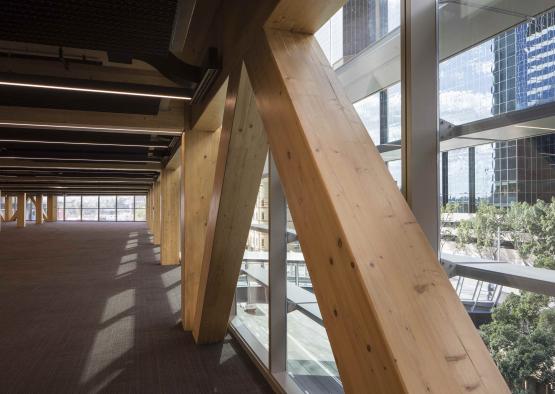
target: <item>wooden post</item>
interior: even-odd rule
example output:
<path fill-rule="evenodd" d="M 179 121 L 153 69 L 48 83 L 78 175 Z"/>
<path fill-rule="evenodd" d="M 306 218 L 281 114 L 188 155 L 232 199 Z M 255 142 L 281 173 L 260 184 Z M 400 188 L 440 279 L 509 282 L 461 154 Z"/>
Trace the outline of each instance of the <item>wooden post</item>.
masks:
<path fill-rule="evenodd" d="M 268 134 L 271 151 L 279 171 L 318 302 L 337 363 L 345 391 L 351 393 L 369 390 L 378 393 L 428 392 L 437 393 L 485 392 L 492 393 L 508 393 L 507 387 L 415 218 L 391 177 L 383 161 L 315 39 L 312 35 L 267 28 L 257 36 L 257 41 L 247 56 L 246 63 L 256 95 L 257 104 Z"/>
<path fill-rule="evenodd" d="M 25 227 L 26 223 L 26 207 L 27 197 L 26 193 L 18 193 L 17 200 L 17 227 L 21 228 Z"/>
<path fill-rule="evenodd" d="M 175 265 L 179 264 L 180 240 L 180 203 L 181 167 L 173 168 L 166 167 L 163 171 L 161 186 L 161 208 L 160 263 L 163 265 Z"/>
<path fill-rule="evenodd" d="M 7 222 L 12 220 L 13 214 L 13 197 L 6 194 L 5 199 L 5 204 L 4 209 L 5 207 L 4 213 L 5 221 Z"/>
<path fill-rule="evenodd" d="M 220 341 L 225 337 L 228 321 L 246 242 L 255 205 L 268 148 L 266 135 L 256 108 L 253 92 L 244 67 L 234 71 L 230 76 L 222 129 L 214 179 L 214 184 L 208 219 L 206 237 L 193 330 L 193 335 L 197 343 L 210 343 Z"/>
<path fill-rule="evenodd" d="M 43 210 L 43 206 L 42 201 L 43 203 L 43 198 L 42 194 L 36 196 L 34 201 L 35 209 L 35 224 L 42 224 L 44 223 Z"/>
<path fill-rule="evenodd" d="M 151 218 L 152 214 L 151 211 L 152 207 L 151 202 L 151 189 L 149 189 L 147 193 L 146 200 L 146 221 L 148 229 L 151 230 Z"/>
<path fill-rule="evenodd" d="M 182 137 L 182 180 L 183 193 L 182 213 L 183 217 L 182 250 L 182 322 L 184 330 L 192 330 L 196 308 L 206 235 L 206 229 L 214 180 L 214 175 L 218 152 L 218 148 L 221 132 L 221 127 L 213 132 L 195 129 L 185 132 Z"/>
<path fill-rule="evenodd" d="M 160 245 L 161 235 L 161 192 L 160 194 L 162 172 L 159 177 L 154 184 L 153 191 L 153 241 L 155 245 Z"/>
<path fill-rule="evenodd" d="M 50 222 L 56 222 L 57 220 L 57 196 L 55 195 L 48 195 L 47 198 L 47 221 Z"/>

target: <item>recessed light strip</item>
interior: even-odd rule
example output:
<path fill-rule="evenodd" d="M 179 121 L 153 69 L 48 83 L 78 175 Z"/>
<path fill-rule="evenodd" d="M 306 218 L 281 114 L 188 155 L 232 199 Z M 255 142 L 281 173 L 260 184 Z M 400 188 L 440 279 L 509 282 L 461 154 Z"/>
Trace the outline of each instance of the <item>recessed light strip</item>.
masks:
<path fill-rule="evenodd" d="M 110 162 L 131 163 L 154 163 L 158 164 L 161 162 L 154 160 L 128 160 L 106 159 L 100 159 L 70 158 L 38 157 L 33 157 L 11 156 L 0 156 L 0 159 L 9 159 L 14 160 L 12 159 L 25 160 L 44 160 L 63 161 L 67 161 L 90 162 Z"/>
<path fill-rule="evenodd" d="M 47 129 L 55 129 L 78 130 L 89 131 L 112 132 L 134 133 L 155 134 L 161 134 L 177 136 L 181 135 L 183 131 L 171 130 L 159 130 L 151 129 L 129 128 L 106 127 L 102 126 L 82 126 L 76 125 L 54 124 L 28 123 L 23 122 L 0 122 L 0 127 L 28 128 Z"/>
<path fill-rule="evenodd" d="M 168 146 L 162 145 L 138 144 L 132 144 L 110 143 L 88 142 L 55 141 L 31 140 L 7 139 L 0 139 L 0 142 L 26 143 L 45 144 L 75 145 L 83 145 L 106 146 L 133 147 L 141 147 L 159 149 L 168 149 Z"/>
<path fill-rule="evenodd" d="M 0 85 L 7 86 L 11 86 L 33 88 L 47 89 L 54 90 L 75 91 L 93 93 L 98 93 L 122 95 L 133 96 L 157 98 L 184 100 L 191 100 L 191 97 L 187 96 L 152 93 L 142 92 L 134 92 L 119 90 L 100 89 L 55 85 L 49 85 L 29 83 L 20 82 L 0 81 Z"/>

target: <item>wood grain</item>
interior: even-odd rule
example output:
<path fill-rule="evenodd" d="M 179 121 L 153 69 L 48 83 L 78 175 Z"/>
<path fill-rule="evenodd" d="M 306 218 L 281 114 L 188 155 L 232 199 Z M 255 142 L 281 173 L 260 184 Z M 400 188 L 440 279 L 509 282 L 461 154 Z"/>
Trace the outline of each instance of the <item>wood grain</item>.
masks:
<path fill-rule="evenodd" d="M 228 86 L 228 92 L 215 174 L 215 178 L 208 220 L 205 246 L 193 332 L 196 343 L 211 343 L 223 340 L 226 333 L 228 321 L 241 264 L 267 152 L 267 140 L 260 117 L 256 109 L 254 95 L 244 67 L 231 74 Z"/>
<path fill-rule="evenodd" d="M 182 323 L 184 330 L 192 331 L 196 307 L 206 234 L 208 214 L 214 181 L 214 177 L 221 131 L 221 127 L 215 131 L 191 130 L 184 133 L 182 140 L 183 196 L 184 234 L 182 234 L 183 265 L 182 270 Z M 221 117 L 218 123 L 222 123 Z"/>
<path fill-rule="evenodd" d="M 508 393 L 507 387 L 407 204 L 397 187 L 314 37 L 309 35 L 266 29 L 247 56 L 246 63 L 256 95 L 257 105 L 267 131 L 271 150 L 279 171 L 344 387 L 346 392 L 400 393 L 404 392 L 427 393 Z"/>
<path fill-rule="evenodd" d="M 167 167 L 162 171 L 161 192 L 161 212 L 160 257 L 160 263 L 163 265 L 178 265 L 180 261 L 180 223 L 181 173 L 181 168 L 174 169 Z"/>

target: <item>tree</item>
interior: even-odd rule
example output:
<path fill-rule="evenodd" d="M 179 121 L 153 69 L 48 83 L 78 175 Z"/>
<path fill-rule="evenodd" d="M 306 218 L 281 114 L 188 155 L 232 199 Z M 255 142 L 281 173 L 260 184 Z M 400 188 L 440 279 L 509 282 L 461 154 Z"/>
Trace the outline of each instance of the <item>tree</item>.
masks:
<path fill-rule="evenodd" d="M 461 221 L 457 229 L 457 247 L 462 248 L 473 241 L 476 243 L 476 247 L 481 257 L 485 257 L 493 259 L 497 258 L 497 247 L 499 232 L 505 225 L 505 211 L 494 206 L 484 203 L 480 203 L 474 216 L 470 219 Z"/>
<path fill-rule="evenodd" d="M 440 232 L 441 230 L 440 243 L 440 254 L 446 242 L 450 240 L 455 239 L 456 227 L 454 224 L 454 214 L 458 212 L 460 205 L 455 202 L 448 202 L 447 204 L 441 207 L 441 225 Z"/>
<path fill-rule="evenodd" d="M 524 383 L 527 378 L 532 377 L 542 384 L 555 383 L 555 310 L 549 307 L 549 297 L 533 293 L 524 292 L 520 295 L 510 294 L 504 302 L 494 309 L 491 323 L 481 326 L 481 335 L 489 349 L 495 362 L 514 393 L 524 393 Z"/>
<path fill-rule="evenodd" d="M 530 205 L 525 202 L 513 204 L 508 210 L 506 215 L 507 229 L 510 235 L 512 241 L 519 254 L 525 261 L 533 258 L 533 262 L 534 266 L 552 269 L 555 269 L 555 198 L 552 198 L 551 202 L 547 203 L 539 199 L 534 205 Z"/>

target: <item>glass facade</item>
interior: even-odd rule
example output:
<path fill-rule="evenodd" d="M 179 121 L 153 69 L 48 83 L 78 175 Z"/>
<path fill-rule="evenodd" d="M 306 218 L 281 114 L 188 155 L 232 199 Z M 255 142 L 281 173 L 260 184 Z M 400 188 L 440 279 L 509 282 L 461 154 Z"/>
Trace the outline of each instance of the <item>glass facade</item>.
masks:
<path fill-rule="evenodd" d="M 146 221 L 146 195 L 71 195 L 57 197 L 58 221 Z"/>

